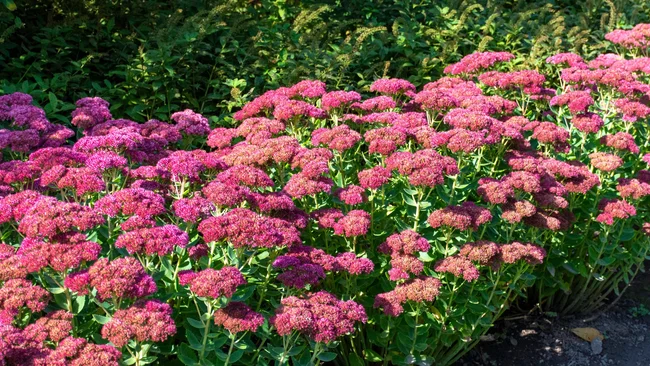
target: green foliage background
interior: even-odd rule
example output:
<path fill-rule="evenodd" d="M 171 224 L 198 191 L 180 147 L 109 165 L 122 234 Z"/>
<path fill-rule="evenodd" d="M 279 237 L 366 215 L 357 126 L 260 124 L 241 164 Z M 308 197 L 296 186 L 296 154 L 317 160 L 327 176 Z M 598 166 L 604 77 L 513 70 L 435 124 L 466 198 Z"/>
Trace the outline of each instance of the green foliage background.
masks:
<path fill-rule="evenodd" d="M 439 76 L 444 66 L 471 52 L 479 50 L 500 50 L 516 52 L 522 67 L 538 68 L 547 56 L 562 51 L 575 51 L 587 56 L 605 51 L 612 46 L 603 40 L 603 34 L 613 29 L 650 21 L 650 2 L 642 0 L 554 0 L 530 1 L 508 0 L 454 0 L 432 1 L 388 0 L 323 1 L 305 0 L 174 0 L 1 0 L 6 6 L 0 9 L 0 93 L 19 91 L 30 93 L 49 115 L 66 122 L 74 101 L 82 97 L 98 95 L 110 101 L 115 115 L 125 115 L 140 122 L 152 118 L 167 120 L 171 112 L 188 107 L 213 117 L 213 122 L 222 122 L 231 109 L 244 103 L 248 96 L 307 78 L 321 79 L 331 87 L 362 90 L 378 77 L 387 76 L 405 78 L 419 86 Z"/>

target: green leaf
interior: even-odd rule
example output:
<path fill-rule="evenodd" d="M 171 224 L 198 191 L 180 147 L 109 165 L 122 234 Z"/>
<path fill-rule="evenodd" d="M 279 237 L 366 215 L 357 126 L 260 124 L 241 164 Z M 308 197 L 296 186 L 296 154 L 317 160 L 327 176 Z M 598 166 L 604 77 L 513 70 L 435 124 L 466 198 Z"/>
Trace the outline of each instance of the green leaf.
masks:
<path fill-rule="evenodd" d="M 112 319 L 109 317 L 96 314 L 93 314 L 93 319 L 98 323 L 102 325 L 103 325 L 110 321 Z"/>
<path fill-rule="evenodd" d="M 198 359 L 195 353 L 186 343 L 182 343 L 179 348 L 178 357 L 181 362 L 185 365 L 189 366 L 193 366 L 198 364 Z"/>
<path fill-rule="evenodd" d="M 334 360 L 337 356 L 337 354 L 333 352 L 325 352 L 321 353 L 316 357 L 320 360 L 324 362 L 328 362 Z"/>
<path fill-rule="evenodd" d="M 430 257 L 428 253 L 426 252 L 419 252 L 419 259 L 424 262 L 431 262 L 435 259 L 431 257 Z"/>
<path fill-rule="evenodd" d="M 615 262 L 616 259 L 613 257 L 606 257 L 599 259 L 597 263 L 602 266 L 608 266 Z"/>
<path fill-rule="evenodd" d="M 112 18 L 107 22 L 107 31 L 110 33 L 114 27 L 115 25 L 115 20 L 116 19 Z"/>
<path fill-rule="evenodd" d="M 52 288 L 48 288 L 48 291 L 53 294 L 60 294 L 65 292 L 65 289 L 60 287 L 50 287 Z"/>
<path fill-rule="evenodd" d="M 229 363 L 234 363 L 241 359 L 241 358 L 244 353 L 244 351 L 242 350 L 237 350 L 231 353 L 230 357 Z"/>
<path fill-rule="evenodd" d="M 6 8 L 10 11 L 15 11 L 17 8 L 13 0 L 2 0 L 2 1 Z"/>
<path fill-rule="evenodd" d="M 606 278 L 601 274 L 597 273 L 593 273 L 593 277 L 598 281 L 601 282 L 605 280 Z"/>
<path fill-rule="evenodd" d="M 54 93 L 50 92 L 48 95 L 49 102 L 52 107 L 52 108 L 56 108 L 58 104 L 58 100 Z"/>
<path fill-rule="evenodd" d="M 292 347 L 287 353 L 287 355 L 292 356 L 293 356 L 297 355 L 301 353 L 305 347 L 304 346 L 301 346 L 297 347 Z"/>
<path fill-rule="evenodd" d="M 78 314 L 81 313 L 86 303 L 86 296 L 77 296 L 74 300 L 72 304 L 73 312 L 74 314 Z"/>
<path fill-rule="evenodd" d="M 198 337 L 194 332 L 191 327 L 187 327 L 186 330 L 186 337 L 188 341 L 191 348 L 195 350 L 199 350 L 202 348 L 202 344 Z"/>
<path fill-rule="evenodd" d="M 546 268 L 553 278 L 554 276 L 555 278 L 555 267 L 552 265 L 547 263 Z"/>
<path fill-rule="evenodd" d="M 634 229 L 628 227 L 624 229 L 623 228 L 622 236 L 621 234 L 620 241 L 628 241 L 634 237 L 635 233 Z"/>
<path fill-rule="evenodd" d="M 578 272 L 573 266 L 568 263 L 566 263 L 562 266 L 566 269 L 571 273 L 574 274 L 578 274 Z"/>
<path fill-rule="evenodd" d="M 205 325 L 201 322 L 198 320 L 191 318 L 186 318 L 187 322 L 193 327 L 201 329 L 205 328 Z"/>
<path fill-rule="evenodd" d="M 353 353 L 349 355 L 349 358 L 350 366 L 364 366 L 365 364 L 365 363 L 361 358 L 359 355 Z"/>
<path fill-rule="evenodd" d="M 376 352 L 371 349 L 366 349 L 362 352 L 364 352 L 364 359 L 370 362 L 379 362 L 383 360 L 383 358 Z"/>
<path fill-rule="evenodd" d="M 148 357 L 141 358 L 140 361 L 140 365 L 144 365 L 152 363 L 157 360 L 157 356 L 146 356 Z"/>
<path fill-rule="evenodd" d="M 243 288 L 238 289 L 232 298 L 233 301 L 238 301 L 242 302 L 245 301 L 252 296 L 255 291 L 257 286 L 255 285 L 250 285 Z"/>

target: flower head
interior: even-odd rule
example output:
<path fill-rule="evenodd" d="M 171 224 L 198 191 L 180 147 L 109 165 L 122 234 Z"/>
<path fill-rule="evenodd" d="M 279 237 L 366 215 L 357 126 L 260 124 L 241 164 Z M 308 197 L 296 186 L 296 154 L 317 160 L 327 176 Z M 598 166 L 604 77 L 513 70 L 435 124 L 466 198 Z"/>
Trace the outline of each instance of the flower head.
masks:
<path fill-rule="evenodd" d="M 637 212 L 635 207 L 623 200 L 620 200 L 603 198 L 599 203 L 598 207 L 602 212 L 597 216 L 596 220 L 607 225 L 613 225 L 615 218 L 624 219 L 629 218 L 627 217 L 635 216 Z"/>
<path fill-rule="evenodd" d="M 34 312 L 38 312 L 44 310 L 48 303 L 50 298 L 49 292 L 41 287 L 34 285 L 29 281 L 22 279 L 11 279 L 6 281 L 0 289 L 0 310 L 4 311 L 9 310 L 18 310 L 23 307 L 27 307 Z"/>
<path fill-rule="evenodd" d="M 103 326 L 101 333 L 103 338 L 107 339 L 117 347 L 124 347 L 131 339 L 141 342 L 162 342 L 176 333 L 176 326 L 172 317 L 172 309 L 170 305 L 157 300 L 139 300 L 132 306 L 126 309 L 116 311 L 110 321 Z"/>
<path fill-rule="evenodd" d="M 254 311 L 248 306 L 245 303 L 232 301 L 225 307 L 217 310 L 214 314 L 214 323 L 223 327 L 233 334 L 246 331 L 255 332 L 265 321 L 264 316 Z"/>
<path fill-rule="evenodd" d="M 470 229 L 477 230 L 479 226 L 492 220 L 492 215 L 488 209 L 478 206 L 474 203 L 469 201 L 457 206 L 449 206 L 443 209 L 437 210 L 431 213 L 427 221 L 432 228 L 438 228 L 442 226 L 446 226 L 460 230 L 466 230 Z"/>
<path fill-rule="evenodd" d="M 183 285 L 189 285 L 190 290 L 198 296 L 216 299 L 222 296 L 229 298 L 233 296 L 238 287 L 247 283 L 240 271 L 234 267 L 224 267 L 219 270 L 209 268 L 198 272 L 186 271 L 179 272 L 179 282 Z"/>
<path fill-rule="evenodd" d="M 189 238 L 187 233 L 174 225 L 165 225 L 149 228 L 142 228 L 127 232 L 119 236 L 115 242 L 116 248 L 125 248 L 131 254 L 139 254 L 163 256 L 172 253 L 175 247 L 184 247 L 189 243 Z"/>
<path fill-rule="evenodd" d="M 447 257 L 437 262 L 434 267 L 436 272 L 444 272 L 449 273 L 456 277 L 460 277 L 469 282 L 474 281 L 479 278 L 479 273 L 478 269 L 470 260 L 463 256 L 457 255 L 453 256 Z"/>
<path fill-rule="evenodd" d="M 329 343 L 339 337 L 353 332 L 355 323 L 360 322 L 364 323 L 368 320 L 363 306 L 351 300 L 345 301 L 339 300 L 331 294 L 324 291 L 308 294 L 301 298 L 291 296 L 281 300 L 281 306 L 276 310 L 276 314 L 270 319 L 270 323 L 274 325 L 279 335 L 283 336 L 295 331 L 302 333 L 317 342 Z"/>
<path fill-rule="evenodd" d="M 97 289 L 97 297 L 101 300 L 112 298 L 137 298 L 144 297 L 156 292 L 157 287 L 152 277 L 147 274 L 138 260 L 132 257 L 123 257 L 110 261 L 106 258 L 101 258 L 88 268 L 88 274 L 89 285 Z"/>
<path fill-rule="evenodd" d="M 176 122 L 176 126 L 179 131 L 188 135 L 197 135 L 204 136 L 209 134 L 210 130 L 208 119 L 197 113 L 187 108 L 186 110 L 172 114 L 171 119 Z"/>

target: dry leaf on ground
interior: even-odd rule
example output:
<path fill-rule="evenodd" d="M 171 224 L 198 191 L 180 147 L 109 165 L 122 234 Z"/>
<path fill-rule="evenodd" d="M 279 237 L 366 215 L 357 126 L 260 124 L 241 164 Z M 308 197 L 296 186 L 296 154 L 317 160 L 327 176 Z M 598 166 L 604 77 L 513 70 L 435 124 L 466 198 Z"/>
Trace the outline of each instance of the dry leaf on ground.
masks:
<path fill-rule="evenodd" d="M 570 330 L 579 337 L 586 341 L 591 342 L 595 339 L 600 339 L 601 341 L 605 338 L 604 337 L 597 329 L 591 327 L 588 327 L 584 328 L 574 328 Z"/>

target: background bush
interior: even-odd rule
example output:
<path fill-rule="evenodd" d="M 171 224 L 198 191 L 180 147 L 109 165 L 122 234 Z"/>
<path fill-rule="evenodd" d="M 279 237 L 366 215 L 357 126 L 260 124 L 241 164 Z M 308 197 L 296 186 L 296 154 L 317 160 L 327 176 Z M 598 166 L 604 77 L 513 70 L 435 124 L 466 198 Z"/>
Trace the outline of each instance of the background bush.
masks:
<path fill-rule="evenodd" d="M 168 120 L 171 112 L 185 108 L 213 116 L 213 124 L 252 96 L 281 85 L 289 85 L 305 78 L 320 79 L 332 87 L 362 89 L 376 78 L 386 76 L 407 78 L 418 87 L 439 76 L 443 66 L 477 50 L 499 50 L 515 52 L 526 68 L 540 68 L 545 57 L 560 51 L 576 51 L 587 58 L 611 48 L 603 39 L 605 32 L 650 20 L 650 4 L 639 0 L 539 1 L 410 1 L 362 0 L 351 2 L 332 1 L 260 0 L 240 1 L 190 0 L 163 1 L 147 0 L 130 1 L 116 0 L 2 0 L 8 7 L 0 7 L 0 93 L 29 92 L 52 118 L 65 121 L 73 107 L 70 102 L 85 96 L 99 95 L 111 101 L 111 112 L 139 121 L 155 118 Z"/>

